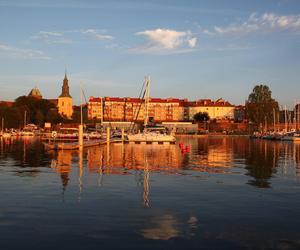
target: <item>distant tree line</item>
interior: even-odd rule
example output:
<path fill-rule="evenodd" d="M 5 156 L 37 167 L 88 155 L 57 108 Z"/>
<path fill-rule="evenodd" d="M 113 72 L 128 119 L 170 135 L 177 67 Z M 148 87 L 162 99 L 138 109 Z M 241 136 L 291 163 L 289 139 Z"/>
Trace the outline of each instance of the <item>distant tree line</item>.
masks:
<path fill-rule="evenodd" d="M 38 99 L 34 97 L 28 96 L 19 96 L 15 101 L 11 107 L 6 104 L 0 104 L 0 127 L 2 118 L 4 119 L 4 128 L 17 128 L 15 129 L 23 128 L 25 123 L 27 124 L 32 123 L 41 127 L 44 127 L 44 122 L 50 122 L 52 125 L 60 123 L 80 123 L 81 119 L 81 112 L 79 107 L 75 108 L 71 119 L 59 114 L 56 105 L 52 102 L 46 99 Z M 83 108 L 83 122 L 87 123 L 88 119 L 87 114 L 87 108 L 85 105 Z"/>

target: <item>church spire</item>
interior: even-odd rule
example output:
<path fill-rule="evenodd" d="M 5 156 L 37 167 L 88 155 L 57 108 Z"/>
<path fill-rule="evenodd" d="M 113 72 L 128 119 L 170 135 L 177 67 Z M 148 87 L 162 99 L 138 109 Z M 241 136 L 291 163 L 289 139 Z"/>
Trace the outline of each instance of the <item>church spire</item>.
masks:
<path fill-rule="evenodd" d="M 69 92 L 69 88 L 67 74 L 66 69 L 65 71 L 65 76 L 63 81 L 62 92 L 60 96 L 58 97 L 68 97 L 72 98 Z"/>

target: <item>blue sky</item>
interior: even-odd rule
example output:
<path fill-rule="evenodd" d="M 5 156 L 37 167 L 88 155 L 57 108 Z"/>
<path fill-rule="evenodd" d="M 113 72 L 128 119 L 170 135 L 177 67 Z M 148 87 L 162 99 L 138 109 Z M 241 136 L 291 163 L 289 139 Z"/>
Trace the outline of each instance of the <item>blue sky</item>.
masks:
<path fill-rule="evenodd" d="M 180 0 L 120 0 L 100 1 L 60 0 L 44 1 L 32 0 L 24 1 L 0 0 L 0 100 L 13 100 L 18 96 L 26 94 L 35 86 L 39 88 L 45 98 L 56 98 L 60 93 L 65 67 L 69 76 L 71 93 L 77 104 L 79 100 L 79 86 L 81 81 L 87 96 L 138 96 L 144 76 L 151 75 L 151 97 L 176 97 L 194 100 L 204 98 L 216 99 L 222 97 L 236 105 L 244 103 L 255 84 L 262 83 L 269 85 L 275 98 L 283 105 L 292 106 L 295 101 L 300 101 L 300 81 L 299 77 L 300 63 L 300 1 L 296 0 L 223 0 Z"/>

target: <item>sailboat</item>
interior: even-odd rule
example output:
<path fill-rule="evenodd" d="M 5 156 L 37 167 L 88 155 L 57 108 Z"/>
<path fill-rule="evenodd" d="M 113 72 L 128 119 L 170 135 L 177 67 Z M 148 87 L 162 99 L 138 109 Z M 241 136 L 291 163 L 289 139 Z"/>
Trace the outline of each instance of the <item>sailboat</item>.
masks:
<path fill-rule="evenodd" d="M 169 134 L 166 128 L 162 126 L 150 126 L 149 123 L 149 113 L 150 91 L 150 77 L 148 76 L 149 77 L 145 77 L 144 88 L 145 86 L 144 97 L 144 127 L 143 131 L 138 133 L 132 134 L 129 133 L 127 136 L 129 142 L 166 142 L 175 143 L 176 139 L 174 135 L 173 134 Z M 138 117 L 138 113 L 137 116 L 135 117 Z"/>

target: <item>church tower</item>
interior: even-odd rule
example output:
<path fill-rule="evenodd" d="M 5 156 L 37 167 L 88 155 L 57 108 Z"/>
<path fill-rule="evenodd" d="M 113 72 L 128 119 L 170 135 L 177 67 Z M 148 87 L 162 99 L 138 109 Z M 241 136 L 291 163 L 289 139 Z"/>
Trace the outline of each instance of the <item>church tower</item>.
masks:
<path fill-rule="evenodd" d="M 63 81 L 62 92 L 58 99 L 58 108 L 59 114 L 60 114 L 67 117 L 67 118 L 71 119 L 73 112 L 73 107 L 72 98 L 69 92 L 69 87 L 68 82 L 67 75 L 65 72 L 65 76 Z"/>

